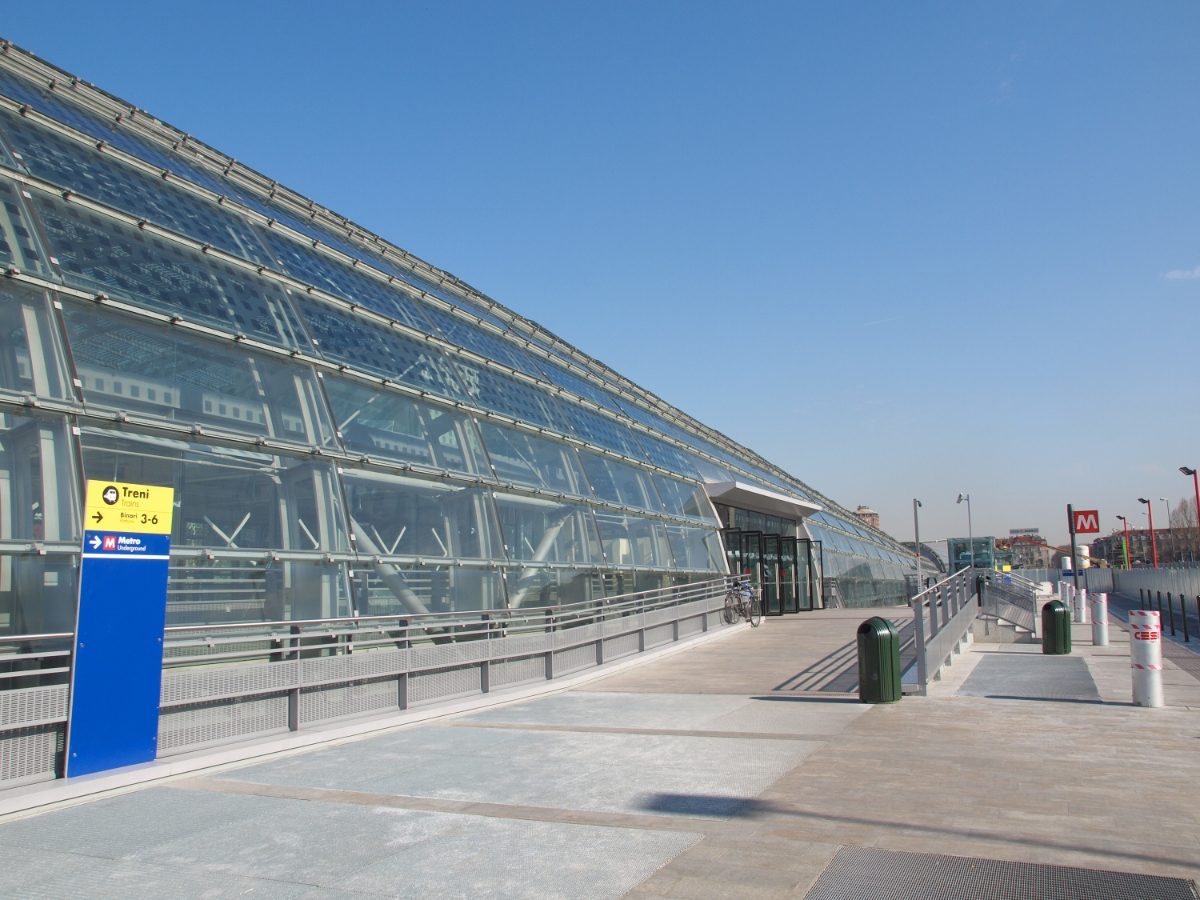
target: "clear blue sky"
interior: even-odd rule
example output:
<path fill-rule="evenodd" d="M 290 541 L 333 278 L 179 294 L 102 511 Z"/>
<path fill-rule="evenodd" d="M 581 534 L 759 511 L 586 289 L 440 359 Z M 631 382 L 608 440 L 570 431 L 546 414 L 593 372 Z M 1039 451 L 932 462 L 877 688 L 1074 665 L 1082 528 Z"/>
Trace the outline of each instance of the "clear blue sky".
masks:
<path fill-rule="evenodd" d="M 958 491 L 971 493 L 976 535 L 1037 526 L 1052 540 L 1065 540 L 1065 504 L 1099 508 L 1107 531 L 1120 513 L 1142 522 L 1138 496 L 1175 501 L 1192 492 L 1178 465 L 1200 466 L 1197 390 L 1200 361 L 1200 2 L 698 2 L 309 2 L 60 3 L 8 5 L 0 27 L 7 39 L 143 108 L 457 275 L 850 506 L 871 504 L 894 536 L 912 539 L 911 498 L 921 497 L 923 537 L 966 532 Z"/>

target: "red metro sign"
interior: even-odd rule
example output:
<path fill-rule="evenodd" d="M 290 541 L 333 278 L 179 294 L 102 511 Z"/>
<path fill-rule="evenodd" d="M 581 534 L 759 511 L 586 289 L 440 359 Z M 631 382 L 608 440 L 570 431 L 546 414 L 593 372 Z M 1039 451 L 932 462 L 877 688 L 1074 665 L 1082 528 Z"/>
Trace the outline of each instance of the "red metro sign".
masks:
<path fill-rule="evenodd" d="M 1098 533 L 1100 530 L 1098 510 L 1072 510 L 1071 532 L 1077 534 L 1092 533 Z"/>

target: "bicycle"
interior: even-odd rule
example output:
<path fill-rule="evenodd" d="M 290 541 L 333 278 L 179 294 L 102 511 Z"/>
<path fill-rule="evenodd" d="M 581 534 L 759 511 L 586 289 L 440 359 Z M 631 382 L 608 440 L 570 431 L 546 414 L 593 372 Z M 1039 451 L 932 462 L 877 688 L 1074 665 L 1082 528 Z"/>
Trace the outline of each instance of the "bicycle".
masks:
<path fill-rule="evenodd" d="M 752 585 L 746 580 L 740 581 L 732 580 L 727 590 L 723 612 L 723 618 L 726 624 L 734 624 L 740 617 L 750 622 L 752 627 L 757 627 L 761 622 L 761 605 Z"/>

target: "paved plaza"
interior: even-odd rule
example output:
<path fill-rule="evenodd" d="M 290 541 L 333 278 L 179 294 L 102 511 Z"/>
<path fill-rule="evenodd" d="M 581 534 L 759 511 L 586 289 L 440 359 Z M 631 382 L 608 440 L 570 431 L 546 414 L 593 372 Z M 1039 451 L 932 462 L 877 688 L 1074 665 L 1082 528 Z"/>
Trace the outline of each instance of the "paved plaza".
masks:
<path fill-rule="evenodd" d="M 638 660 L 565 690 L 233 764 L 216 765 L 118 792 L 9 815 L 0 821 L 0 897 L 745 897 L 936 896 L 928 875 L 993 879 L 987 896 L 1190 896 L 1186 880 L 1200 875 L 1200 779 L 1200 682 L 1184 667 L 1167 660 L 1164 710 L 1132 707 L 1127 635 L 1114 623 L 1110 647 L 1092 647 L 1089 626 L 1075 626 L 1071 656 L 1043 656 L 1037 644 L 973 644 L 923 696 L 877 707 L 857 703 L 855 630 L 871 610 L 826 610 L 732 630 L 652 659 Z"/>

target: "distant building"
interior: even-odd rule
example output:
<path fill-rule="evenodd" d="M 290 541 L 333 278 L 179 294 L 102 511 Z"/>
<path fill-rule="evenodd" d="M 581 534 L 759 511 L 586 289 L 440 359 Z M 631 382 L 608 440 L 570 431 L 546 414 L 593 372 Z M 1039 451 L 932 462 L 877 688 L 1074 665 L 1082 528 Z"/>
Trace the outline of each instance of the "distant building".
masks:
<path fill-rule="evenodd" d="M 855 515 L 862 521 L 869 526 L 875 529 L 880 529 L 880 518 L 879 514 L 868 506 L 860 505 L 855 509 Z"/>
<path fill-rule="evenodd" d="M 1011 556 L 1011 565 L 1015 568 L 1048 568 L 1053 566 L 1058 552 L 1055 548 L 1048 545 L 1045 539 L 1035 530 L 1022 529 L 1010 531 L 1010 538 L 997 540 L 996 547 Z"/>

